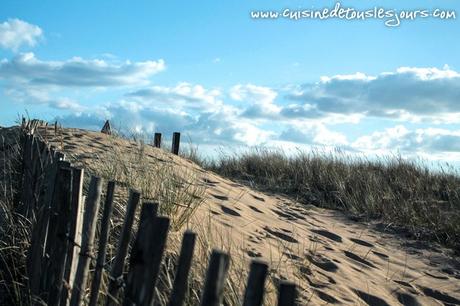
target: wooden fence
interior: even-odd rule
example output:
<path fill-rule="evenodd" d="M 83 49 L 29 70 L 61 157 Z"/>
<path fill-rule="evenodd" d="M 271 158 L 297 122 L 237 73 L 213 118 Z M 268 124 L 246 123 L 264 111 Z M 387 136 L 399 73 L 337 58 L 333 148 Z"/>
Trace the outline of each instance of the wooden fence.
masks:
<path fill-rule="evenodd" d="M 130 193 L 123 225 L 119 239 L 115 257 L 110 267 L 106 265 L 106 249 L 110 228 L 110 221 L 116 184 L 112 181 L 107 183 L 105 200 L 102 206 L 102 215 L 98 246 L 94 245 L 97 219 L 103 186 L 102 180 L 92 175 L 87 195 L 83 196 L 84 170 L 72 166 L 65 158 L 64 154 L 49 145 L 33 131 L 43 122 L 28 121 L 23 123 L 23 181 L 20 207 L 23 214 L 34 220 L 30 247 L 27 256 L 27 271 L 31 294 L 37 298 L 35 304 L 60 305 L 125 305 L 153 305 L 155 287 L 158 281 L 170 223 L 168 218 L 157 215 L 158 204 L 153 202 L 142 203 L 139 225 L 131 250 L 127 274 L 122 272 L 129 251 L 130 237 L 136 211 L 139 206 L 141 195 L 133 189 Z M 200 302 L 202 306 L 214 306 L 221 305 L 230 259 L 230 255 L 218 250 L 212 250 Z M 183 238 L 172 290 L 168 306 L 179 306 L 184 304 L 188 287 L 189 272 L 191 268 L 196 238 L 196 233 L 185 231 Z M 264 286 L 268 273 L 268 266 L 264 261 L 254 260 L 251 264 L 243 301 L 243 306 L 256 306 L 263 304 Z M 290 282 L 282 281 L 278 289 L 278 305 L 288 306 L 296 304 L 296 286 Z M 101 299 L 100 290 L 101 279 L 104 269 L 108 269 L 109 283 L 105 302 Z M 91 261 L 94 268 L 91 284 L 88 283 Z M 175 136 L 178 149 L 179 137 Z M 122 296 L 120 288 L 124 288 Z M 85 299 L 89 291 L 89 299 Z"/>

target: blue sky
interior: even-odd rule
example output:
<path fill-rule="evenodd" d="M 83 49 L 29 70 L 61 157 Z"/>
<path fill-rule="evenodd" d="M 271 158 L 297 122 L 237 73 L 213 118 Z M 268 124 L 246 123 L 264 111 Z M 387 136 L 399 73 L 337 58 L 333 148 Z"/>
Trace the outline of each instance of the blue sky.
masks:
<path fill-rule="evenodd" d="M 256 0 L 234 1 L 17 1 L 3 0 L 0 14 L 0 125 L 12 125 L 19 114 L 27 111 L 31 116 L 53 120 L 58 118 L 64 125 L 96 129 L 107 118 L 127 129 L 151 133 L 159 131 L 169 134 L 176 130 L 190 135 L 193 142 L 203 147 L 267 145 L 286 148 L 337 147 L 366 154 L 385 154 L 400 152 L 405 156 L 459 163 L 460 157 L 460 27 L 458 1 L 387 1 L 339 1 L 341 7 L 364 11 L 380 8 L 395 13 L 422 11 L 432 14 L 437 9 L 454 12 L 456 17 L 449 20 L 431 17 L 400 21 L 399 26 L 386 26 L 389 18 L 364 20 L 272 19 L 251 19 L 251 12 L 295 12 L 335 7 L 338 1 L 260 1 Z"/>

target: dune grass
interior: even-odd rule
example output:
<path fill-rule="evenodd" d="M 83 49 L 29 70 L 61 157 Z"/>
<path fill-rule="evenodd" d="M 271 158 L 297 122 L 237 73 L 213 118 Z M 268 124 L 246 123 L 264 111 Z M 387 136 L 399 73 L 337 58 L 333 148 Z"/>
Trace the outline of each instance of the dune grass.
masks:
<path fill-rule="evenodd" d="M 400 226 L 416 237 L 428 237 L 458 249 L 460 237 L 460 177 L 449 171 L 432 172 L 421 164 L 404 160 L 396 157 L 377 160 L 350 157 L 338 154 L 309 153 L 301 152 L 289 157 L 279 150 L 257 149 L 233 155 L 223 155 L 217 159 L 204 161 L 195 148 L 182 151 L 184 156 L 219 174 L 271 193 L 285 194 L 301 203 L 342 210 L 362 219 L 382 219 L 387 225 Z M 105 155 L 95 156 L 95 164 L 83 165 L 88 173 L 102 176 L 105 181 L 115 179 L 124 193 L 116 199 L 107 255 L 108 263 L 113 259 L 124 214 L 128 188 L 138 189 L 146 200 L 158 200 L 160 204 L 160 213 L 172 217 L 173 229 L 168 239 L 168 249 L 162 267 L 161 276 L 155 297 L 158 302 L 165 304 L 171 288 L 178 256 L 181 234 L 179 230 L 202 202 L 204 190 L 198 183 L 199 179 L 193 171 L 182 168 L 172 162 L 157 162 L 153 159 L 145 157 L 145 143 L 138 138 L 131 138 L 130 151 L 123 149 L 117 145 L 116 135 Z M 8 196 L 0 198 L 1 219 L 0 255 L 1 273 L 0 296 L 9 296 L 8 302 L 17 305 L 30 305 L 25 278 L 25 254 L 30 242 L 31 222 L 16 215 L 14 207 L 14 195 L 17 191 L 17 175 L 20 170 L 20 148 L 11 145 L 8 153 L 3 153 L 5 163 L 0 191 Z M 191 274 L 187 305 L 198 305 L 209 252 L 223 234 L 204 227 L 210 222 L 203 222 L 203 227 L 194 229 L 198 234 L 196 255 Z M 247 267 L 239 266 L 245 261 L 233 261 L 225 292 L 225 305 L 240 305 Z M 218 243 L 226 251 L 238 252 L 238 246 L 232 246 L 223 240 Z M 104 273 L 101 291 L 105 292 L 108 281 L 108 273 Z M 168 161 L 167 154 L 159 150 L 155 156 Z M 272 281 L 267 284 L 272 293 L 266 298 L 273 298 L 274 286 Z M 276 271 L 270 275 L 275 277 Z"/>
<path fill-rule="evenodd" d="M 0 128 L 0 208 L 0 305 L 30 305 L 31 301 L 27 292 L 25 273 L 26 257 L 26 251 L 29 245 L 30 239 L 30 228 L 31 222 L 18 213 L 15 203 L 19 191 L 17 186 L 20 186 L 21 178 L 21 150 L 19 136 L 19 128 Z"/>
<path fill-rule="evenodd" d="M 171 292 L 180 250 L 182 234 L 194 212 L 204 202 L 206 188 L 198 172 L 187 163 L 182 164 L 174 160 L 167 147 L 161 150 L 147 147 L 149 140 L 143 135 L 130 133 L 122 135 L 115 134 L 106 138 L 107 147 L 103 154 L 95 154 L 93 159 L 87 163 L 82 163 L 72 152 L 66 152 L 67 158 L 75 165 L 85 168 L 85 182 L 89 182 L 90 175 L 96 175 L 102 177 L 105 182 L 112 180 L 117 181 L 117 189 L 111 221 L 112 225 L 107 248 L 107 262 L 111 262 L 114 258 L 126 210 L 128 189 L 135 189 L 141 193 L 142 201 L 154 201 L 159 203 L 159 214 L 170 218 L 171 224 L 167 245 L 154 298 L 157 304 L 166 306 Z M 192 228 L 197 234 L 197 241 L 195 249 L 194 260 L 190 273 L 190 282 L 185 305 L 199 305 L 202 290 L 210 253 L 217 240 L 222 239 L 220 232 L 216 233 L 206 227 L 207 222 L 202 222 L 199 227 Z M 225 305 L 240 305 L 246 277 L 242 277 L 247 271 L 233 267 L 232 273 L 239 273 L 237 277 L 229 276 L 224 294 Z M 103 305 L 109 281 L 108 276 L 110 270 L 104 270 L 98 304 Z M 132 238 L 136 234 L 140 216 L 138 208 L 132 232 Z M 64 143 L 59 135 L 58 139 L 53 140 L 58 146 Z M 228 243 L 221 242 L 222 248 L 228 251 Z M 129 253 L 125 263 L 125 272 L 128 268 Z M 99 237 L 97 229 L 95 240 L 97 246 Z M 102 217 L 102 211 L 99 211 L 99 223 Z M 84 187 L 86 193 L 88 188 L 87 183 Z M 102 202 L 105 195 L 103 190 Z"/>
<path fill-rule="evenodd" d="M 431 238 L 459 251 L 460 245 L 460 176 L 451 169 L 435 171 L 430 169 L 421 162 L 409 161 L 397 156 L 372 160 L 363 158 L 349 156 L 342 153 L 299 152 L 289 156 L 279 150 L 256 148 L 242 153 L 222 154 L 217 158 L 200 162 L 204 167 L 226 177 L 238 180 L 249 185 L 269 192 L 285 194 L 304 204 L 311 204 L 321 207 L 343 210 L 353 216 L 362 219 L 381 219 L 390 227 L 396 227 L 417 238 Z"/>

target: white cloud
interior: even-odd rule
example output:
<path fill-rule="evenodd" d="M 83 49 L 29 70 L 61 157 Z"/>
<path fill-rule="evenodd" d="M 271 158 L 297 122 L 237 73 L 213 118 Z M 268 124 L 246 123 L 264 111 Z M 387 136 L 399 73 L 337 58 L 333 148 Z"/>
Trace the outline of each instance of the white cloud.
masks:
<path fill-rule="evenodd" d="M 369 151 L 386 152 L 395 151 L 419 153 L 449 153 L 456 152 L 460 153 L 460 130 L 451 130 L 435 128 L 423 128 L 411 130 L 402 125 L 397 126 L 373 133 L 372 134 L 359 137 L 352 145 L 353 147 L 363 151 Z"/>
<path fill-rule="evenodd" d="M 85 107 L 75 100 L 70 98 L 61 96 L 55 97 L 52 92 L 53 90 L 44 89 L 39 87 L 30 87 L 20 88 L 12 87 L 5 90 L 5 94 L 9 97 L 11 97 L 14 101 L 23 103 L 24 104 L 33 104 L 46 105 L 50 107 L 55 109 L 72 111 L 77 112 L 85 111 Z"/>
<path fill-rule="evenodd" d="M 371 76 L 360 73 L 349 75 L 339 75 L 331 77 L 324 77 L 316 84 L 306 84 L 294 90 L 290 96 L 292 100 L 297 101 L 296 106 L 283 109 L 284 115 L 290 117 L 326 117 L 332 114 L 360 114 L 374 117 L 413 122 L 421 121 L 434 122 L 447 118 L 452 122 L 460 123 L 460 74 L 447 66 L 442 69 L 434 68 L 424 68 L 402 67 L 393 72 L 382 73 L 375 76 Z"/>
<path fill-rule="evenodd" d="M 216 89 L 206 89 L 201 85 L 195 85 L 183 82 L 173 87 L 159 86 L 154 86 L 138 90 L 127 94 L 126 97 L 133 98 L 137 101 L 141 102 L 144 104 L 159 106 L 174 107 L 182 109 L 183 108 L 211 111 L 222 106 L 221 96 L 222 94 L 220 90 Z"/>
<path fill-rule="evenodd" d="M 31 85 L 69 87 L 102 87 L 147 84 L 150 77 L 165 69 L 165 64 L 163 60 L 153 61 L 115 63 L 97 59 L 93 60 L 88 60 L 77 57 L 64 61 L 44 61 L 37 59 L 33 53 L 24 53 L 12 59 L 3 59 L 0 63 L 0 78 L 4 79 L 11 83 L 18 83 Z"/>
<path fill-rule="evenodd" d="M 279 135 L 278 140 L 281 141 L 285 141 L 303 144 L 326 146 L 347 146 L 349 143 L 346 136 L 344 134 L 330 130 L 324 124 L 320 123 L 311 123 L 293 122 Z"/>
<path fill-rule="evenodd" d="M 233 129 L 235 130 L 235 134 L 234 139 L 239 141 L 247 145 L 251 146 L 260 145 L 265 143 L 269 141 L 276 133 L 272 131 L 260 128 L 249 122 L 240 122 L 242 123 L 233 125 Z"/>
<path fill-rule="evenodd" d="M 41 28 L 35 25 L 30 24 L 24 21 L 17 19 L 8 19 L 8 20 L 0 24 L 0 47 L 6 49 L 10 49 L 14 51 L 18 50 L 22 46 L 26 45 L 31 47 L 35 46 L 39 39 L 43 36 L 43 32 Z"/>
<path fill-rule="evenodd" d="M 232 99 L 236 101 L 245 102 L 245 109 L 243 113 L 244 116 L 249 118 L 266 117 L 264 118 L 276 117 L 278 116 L 282 108 L 274 103 L 278 95 L 276 91 L 270 88 L 261 86 L 257 86 L 252 84 L 247 84 L 245 85 L 236 85 L 230 89 L 229 94 Z"/>

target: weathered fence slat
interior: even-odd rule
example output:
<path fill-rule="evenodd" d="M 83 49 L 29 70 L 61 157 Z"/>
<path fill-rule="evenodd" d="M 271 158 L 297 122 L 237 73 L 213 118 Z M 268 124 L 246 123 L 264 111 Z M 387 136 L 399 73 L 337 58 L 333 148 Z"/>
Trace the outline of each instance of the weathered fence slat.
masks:
<path fill-rule="evenodd" d="M 143 282 L 141 285 L 139 300 L 140 305 L 151 305 L 153 302 L 153 298 L 154 292 L 160 272 L 162 258 L 165 249 L 170 222 L 169 218 L 165 217 L 155 217 L 150 234 L 150 236 L 154 238 L 147 241 L 146 268 L 142 276 Z"/>
<path fill-rule="evenodd" d="M 188 279 L 192 261 L 193 255 L 196 239 L 196 234 L 190 231 L 186 231 L 183 236 L 181 249 L 179 259 L 178 265 L 174 280 L 173 287 L 169 303 L 169 306 L 181 306 L 183 305 L 188 287 Z"/>
<path fill-rule="evenodd" d="M 38 198 L 40 191 L 42 180 L 42 153 L 46 146 L 38 137 L 34 137 L 34 140 L 32 146 L 32 155 L 31 172 L 30 174 L 32 178 L 28 187 L 29 189 L 30 199 L 28 199 L 26 217 L 30 218 L 34 218 L 38 205 Z"/>
<path fill-rule="evenodd" d="M 114 305 L 119 304 L 118 299 L 118 293 L 121 285 L 122 279 L 121 279 L 123 270 L 124 262 L 127 254 L 130 238 L 131 240 L 131 231 L 134 219 L 136 209 L 139 203 L 140 195 L 137 191 L 131 190 L 124 221 L 120 237 L 116 255 L 111 269 L 109 286 L 107 296 L 107 300 L 106 305 Z"/>
<path fill-rule="evenodd" d="M 293 282 L 285 281 L 281 281 L 279 285 L 278 304 L 278 306 L 292 306 L 296 305 L 296 286 Z"/>
<path fill-rule="evenodd" d="M 160 133 L 155 133 L 154 136 L 154 147 L 159 148 L 161 148 L 161 142 L 162 134 Z"/>
<path fill-rule="evenodd" d="M 50 162 L 50 148 L 45 142 L 41 141 L 39 143 L 40 151 L 38 154 L 38 160 L 35 171 L 36 179 L 35 177 L 36 183 L 35 181 L 33 212 L 32 216 L 35 220 L 36 214 L 42 203 L 41 200 L 44 194 L 44 184 L 46 177 L 47 170 L 49 166 Z"/>
<path fill-rule="evenodd" d="M 30 201 L 32 198 L 32 187 L 31 189 L 33 179 L 32 175 L 33 145 L 35 141 L 34 136 L 26 133 L 24 140 L 23 148 L 23 152 L 22 159 L 23 157 L 22 168 L 23 174 L 21 198 L 21 202 L 20 213 L 25 216 L 28 216 L 30 207 L 29 208 Z"/>
<path fill-rule="evenodd" d="M 140 296 L 139 298 L 141 288 L 143 284 L 143 279 L 142 275 L 145 271 L 147 262 L 149 259 L 147 258 L 148 254 L 147 245 L 153 237 L 149 237 L 152 233 L 153 224 L 157 215 L 158 207 L 158 203 L 144 203 L 141 210 L 139 225 L 136 237 L 131 252 L 129 272 L 128 271 L 126 286 L 125 290 L 124 305 L 137 305 L 139 302 Z"/>
<path fill-rule="evenodd" d="M 101 196 L 102 182 L 100 178 L 93 176 L 91 178 L 88 195 L 86 199 L 84 215 L 83 219 L 82 240 L 79 259 L 74 282 L 72 285 L 72 290 L 70 304 L 72 306 L 78 306 L 80 305 L 85 293 L 87 279 L 90 260 L 93 252 L 93 245 L 96 228 L 96 224 Z"/>
<path fill-rule="evenodd" d="M 50 211 L 48 226 L 46 237 L 45 248 L 45 257 L 48 258 L 51 251 L 55 246 L 56 240 L 54 239 L 57 226 L 59 221 L 59 217 L 57 213 L 58 209 L 60 203 L 59 194 L 56 190 L 60 185 L 60 180 L 63 180 L 59 175 L 60 169 L 65 168 L 71 168 L 70 162 L 66 161 L 58 161 L 57 164 L 57 170 L 56 174 L 55 185 L 51 202 L 49 207 Z M 48 265 L 48 263 L 45 264 Z"/>
<path fill-rule="evenodd" d="M 38 167 L 41 158 L 40 153 L 41 142 L 39 141 L 38 137 L 32 136 L 31 151 L 31 158 L 29 166 L 28 176 L 29 180 L 28 180 L 25 192 L 26 196 L 23 206 L 24 210 L 22 214 L 27 218 L 33 217 L 36 207 L 37 201 L 37 196 L 36 189 L 38 188 L 39 180 L 39 176 Z"/>
<path fill-rule="evenodd" d="M 68 238 L 70 230 L 72 207 L 72 169 L 68 168 L 60 168 L 58 174 L 59 179 L 55 193 L 56 195 L 56 213 L 58 218 L 56 226 L 56 231 L 49 233 L 51 239 L 55 242 L 50 250 L 50 255 L 49 268 L 46 273 L 49 274 L 47 287 L 48 289 L 48 305 L 53 306 L 59 305 L 61 296 L 66 265 L 67 253 L 69 241 Z"/>
<path fill-rule="evenodd" d="M 265 262 L 257 260 L 253 260 L 251 263 L 249 275 L 247 284 L 245 292 L 243 306 L 258 306 L 262 305 L 263 299 L 265 282 L 268 272 L 268 266 Z"/>
<path fill-rule="evenodd" d="M 172 153 L 176 155 L 180 154 L 179 153 L 180 139 L 180 134 L 179 132 L 175 132 L 173 133 L 172 146 Z"/>
<path fill-rule="evenodd" d="M 110 218 L 112 214 L 113 208 L 113 200 L 115 192 L 116 183 L 114 181 L 110 181 L 107 187 L 107 191 L 104 205 L 104 209 L 102 218 L 101 223 L 101 230 L 99 238 L 99 245 L 97 258 L 96 265 L 91 287 L 89 306 L 95 306 L 97 303 L 102 275 L 103 269 L 105 264 L 106 256 L 106 249 L 109 236 L 110 226 Z"/>
<path fill-rule="evenodd" d="M 56 238 L 56 233 L 59 221 L 59 217 L 57 213 L 60 202 L 58 188 L 62 179 L 59 174 L 60 174 L 60 169 L 65 168 L 70 168 L 70 163 L 66 161 L 60 161 L 56 163 L 56 174 L 54 183 L 53 194 L 51 197 L 50 206 L 49 204 L 48 209 L 47 226 L 43 233 L 45 238 L 43 240 L 44 250 L 44 254 L 41 263 L 40 287 L 39 291 L 43 299 L 47 300 L 47 295 L 50 285 L 49 281 L 50 273 L 43 273 L 49 269 L 52 263 L 51 259 L 51 255 L 58 242 Z"/>
<path fill-rule="evenodd" d="M 205 283 L 205 285 L 201 301 L 201 306 L 220 306 L 222 302 L 225 283 L 226 278 L 229 266 L 230 259 L 229 255 L 223 252 L 217 250 L 213 250 L 211 254 L 210 261 L 208 267 Z"/>
<path fill-rule="evenodd" d="M 72 202 L 71 206 L 72 214 L 70 227 L 68 240 L 69 242 L 67 254 L 66 267 L 64 278 L 67 290 L 63 290 L 61 301 L 61 305 L 67 305 L 70 299 L 71 285 L 74 281 L 76 271 L 78 263 L 78 255 L 80 251 L 83 215 L 83 205 L 82 198 L 84 175 L 84 169 L 72 168 L 73 181 L 72 184 Z"/>
<path fill-rule="evenodd" d="M 47 268 L 45 267 L 46 261 L 45 255 L 49 218 L 50 218 L 52 201 L 54 196 L 54 190 L 56 183 L 56 178 L 60 159 L 65 157 L 61 154 L 56 154 L 53 150 L 53 156 L 50 161 L 50 165 L 47 167 L 44 179 L 43 180 L 43 199 L 39 199 L 40 205 L 38 212 L 37 217 L 32 234 L 31 246 L 29 250 L 27 262 L 28 262 L 28 268 L 29 284 L 32 295 L 39 296 L 41 292 L 41 280 L 43 276 L 43 272 Z"/>

